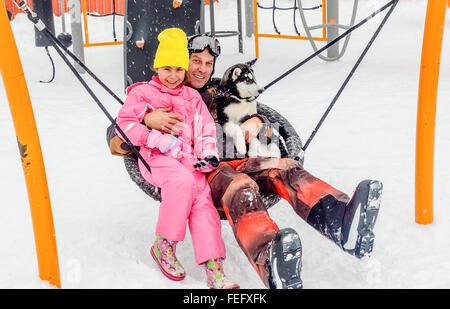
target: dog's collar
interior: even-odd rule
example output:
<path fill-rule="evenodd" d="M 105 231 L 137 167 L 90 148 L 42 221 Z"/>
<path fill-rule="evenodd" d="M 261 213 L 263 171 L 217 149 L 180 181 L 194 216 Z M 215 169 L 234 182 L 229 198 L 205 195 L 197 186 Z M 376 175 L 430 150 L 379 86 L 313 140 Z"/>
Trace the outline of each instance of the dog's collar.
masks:
<path fill-rule="evenodd" d="M 232 95 L 230 97 L 240 101 L 249 102 L 250 102 L 254 101 L 257 97 L 254 96 L 245 98 L 240 98 L 236 96 Z"/>
<path fill-rule="evenodd" d="M 215 96 L 217 98 L 222 98 L 220 97 L 227 98 L 232 97 L 232 95 L 229 91 L 221 89 L 218 89 Z"/>
<path fill-rule="evenodd" d="M 220 89 L 216 92 L 215 98 L 231 98 L 240 101 L 246 102 L 250 102 L 254 101 L 257 97 L 258 96 L 254 96 L 245 98 L 240 98 L 234 95 L 230 92 L 228 90 L 224 90 Z"/>

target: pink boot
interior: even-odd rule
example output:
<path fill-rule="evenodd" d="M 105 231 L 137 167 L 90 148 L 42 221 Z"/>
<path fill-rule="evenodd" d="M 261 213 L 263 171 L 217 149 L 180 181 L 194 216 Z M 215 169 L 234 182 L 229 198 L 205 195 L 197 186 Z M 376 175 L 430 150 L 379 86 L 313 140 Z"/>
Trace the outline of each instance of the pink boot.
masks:
<path fill-rule="evenodd" d="M 160 236 L 157 236 L 156 240 L 151 249 L 151 254 L 154 259 L 165 276 L 172 280 L 179 281 L 185 278 L 185 271 L 183 267 L 176 257 L 175 254 L 175 250 L 176 242 L 168 240 Z"/>
<path fill-rule="evenodd" d="M 239 285 L 230 281 L 225 275 L 223 271 L 223 264 L 221 259 L 211 259 L 204 263 L 207 276 L 207 284 L 210 289 L 240 289 Z"/>

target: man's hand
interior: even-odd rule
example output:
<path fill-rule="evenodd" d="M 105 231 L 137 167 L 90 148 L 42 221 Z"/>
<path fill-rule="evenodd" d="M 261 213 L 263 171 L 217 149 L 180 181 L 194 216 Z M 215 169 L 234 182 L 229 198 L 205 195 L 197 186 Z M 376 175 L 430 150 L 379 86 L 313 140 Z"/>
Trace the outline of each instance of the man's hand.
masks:
<path fill-rule="evenodd" d="M 261 119 L 257 117 L 253 117 L 247 120 L 240 126 L 243 132 L 245 139 L 245 141 L 247 144 L 257 136 L 263 125 L 263 123 Z"/>
<path fill-rule="evenodd" d="M 146 126 L 152 129 L 158 130 L 162 132 L 177 135 L 180 133 L 180 126 L 177 126 L 177 124 L 182 124 L 182 119 L 180 115 L 173 113 L 171 113 L 172 107 L 166 108 L 159 108 L 148 114 L 144 117 L 144 122 Z"/>

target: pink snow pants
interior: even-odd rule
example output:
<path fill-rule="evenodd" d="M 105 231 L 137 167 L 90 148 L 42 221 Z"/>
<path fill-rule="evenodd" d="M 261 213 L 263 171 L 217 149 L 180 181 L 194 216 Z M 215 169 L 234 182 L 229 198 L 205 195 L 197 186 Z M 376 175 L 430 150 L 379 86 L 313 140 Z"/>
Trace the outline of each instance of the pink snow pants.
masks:
<path fill-rule="evenodd" d="M 159 210 L 159 215 L 155 234 L 173 241 L 184 241 L 188 220 L 197 264 L 201 264 L 210 259 L 219 258 L 225 258 L 225 245 L 221 235 L 221 223 L 219 215 L 212 200 L 210 188 L 206 180 L 206 175 L 196 170 L 192 165 L 197 161 L 193 158 L 183 158 L 177 159 L 163 155 L 155 149 L 147 161 L 151 169 L 151 175 L 139 160 L 140 170 L 144 178 L 153 185 L 161 188 L 161 196 L 162 200 Z"/>

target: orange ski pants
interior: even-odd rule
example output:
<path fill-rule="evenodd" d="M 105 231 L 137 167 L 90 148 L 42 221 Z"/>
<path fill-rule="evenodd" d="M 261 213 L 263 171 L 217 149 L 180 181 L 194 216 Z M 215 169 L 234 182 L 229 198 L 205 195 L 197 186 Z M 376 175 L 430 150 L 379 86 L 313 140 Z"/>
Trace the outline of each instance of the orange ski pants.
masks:
<path fill-rule="evenodd" d="M 313 176 L 303 168 L 299 162 L 286 158 L 246 158 L 246 159 L 222 162 L 216 170 L 208 176 L 214 203 L 218 209 L 224 211 L 238 243 L 264 283 L 268 286 L 268 271 L 265 266 L 268 244 L 272 241 L 279 229 L 277 225 L 269 215 L 260 193 L 268 192 L 277 194 L 290 203 L 296 213 L 304 220 L 325 236 L 340 246 L 340 231 L 345 208 L 350 199 L 347 195 L 337 190 L 323 181 Z"/>

